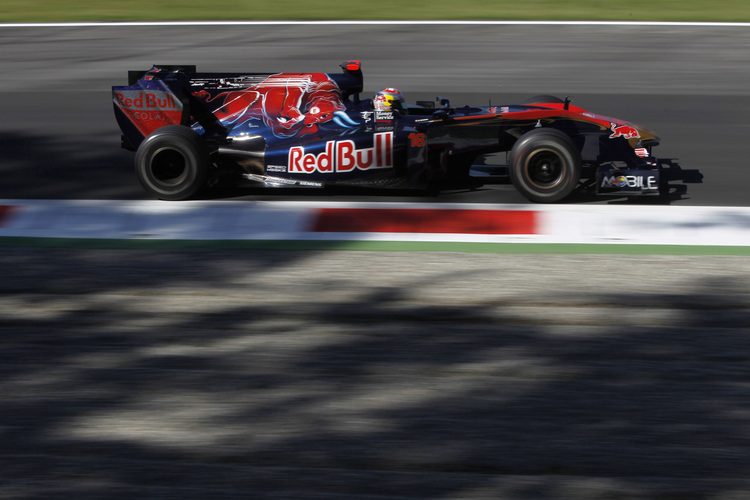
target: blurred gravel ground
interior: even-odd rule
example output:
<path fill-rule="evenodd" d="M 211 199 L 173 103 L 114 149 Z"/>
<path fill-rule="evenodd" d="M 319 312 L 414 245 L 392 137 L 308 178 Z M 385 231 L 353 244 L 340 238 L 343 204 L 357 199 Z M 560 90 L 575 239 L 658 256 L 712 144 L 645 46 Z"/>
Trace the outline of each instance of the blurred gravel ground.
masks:
<path fill-rule="evenodd" d="M 0 499 L 77 498 L 495 499 L 499 498 L 656 499 L 738 499 L 750 496 L 750 291 L 750 257 L 504 255 L 447 253 L 97 250 L 0 248 Z"/>

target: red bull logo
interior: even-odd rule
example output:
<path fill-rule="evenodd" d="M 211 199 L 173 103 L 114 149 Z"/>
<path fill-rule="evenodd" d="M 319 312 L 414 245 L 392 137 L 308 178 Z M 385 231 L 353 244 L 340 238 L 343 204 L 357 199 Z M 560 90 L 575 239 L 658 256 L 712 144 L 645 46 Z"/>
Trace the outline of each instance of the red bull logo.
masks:
<path fill-rule="evenodd" d="M 320 124 L 333 121 L 338 113 L 346 110 L 339 89 L 334 81 L 324 74 L 279 73 L 267 77 L 261 82 L 246 89 L 224 92 L 212 97 L 207 91 L 203 90 L 193 93 L 195 97 L 204 99 L 209 103 L 216 102 L 220 104 L 213 114 L 226 126 L 239 127 L 251 120 L 262 120 L 277 138 L 286 138 L 316 133 Z"/>
<path fill-rule="evenodd" d="M 137 128 L 144 137 L 162 126 L 181 123 L 182 115 L 182 104 L 172 93 L 161 90 L 120 90 L 113 94 L 114 103 L 130 120 Z"/>
<path fill-rule="evenodd" d="M 311 153 L 305 153 L 304 147 L 300 146 L 290 148 L 288 156 L 288 172 L 310 174 L 317 173 L 342 173 L 351 172 L 356 169 L 363 170 L 390 168 L 394 167 L 393 154 L 393 132 L 375 134 L 372 148 L 357 149 L 355 144 L 352 140 L 338 141 L 328 141 L 324 151 L 316 155 Z"/>
<path fill-rule="evenodd" d="M 139 91 L 125 90 L 115 93 L 115 99 L 117 103 L 121 108 L 133 110 L 149 110 L 153 109 L 164 110 L 179 110 L 176 100 L 172 94 L 164 91 Z"/>
<path fill-rule="evenodd" d="M 629 125 L 619 125 L 616 123 L 611 122 L 611 126 L 612 134 L 608 137 L 611 139 L 622 137 L 626 139 L 640 138 L 640 135 L 637 129 Z"/>

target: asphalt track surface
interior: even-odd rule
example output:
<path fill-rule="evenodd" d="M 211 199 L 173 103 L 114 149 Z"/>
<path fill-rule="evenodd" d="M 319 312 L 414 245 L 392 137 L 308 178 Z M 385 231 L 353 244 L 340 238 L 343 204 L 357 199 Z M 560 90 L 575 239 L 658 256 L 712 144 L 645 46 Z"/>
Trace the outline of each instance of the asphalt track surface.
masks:
<path fill-rule="evenodd" d="M 104 250 L 3 247 L 0 256 L 0 498 L 498 499 L 736 499 L 750 496 L 748 349 L 750 262 L 744 257 L 543 255 L 217 250 Z M 131 154 L 118 149 L 118 133 L 111 117 L 108 87 L 123 82 L 125 70 L 166 62 L 196 63 L 202 70 L 254 69 L 318 71 L 350 58 L 362 58 L 369 90 L 397 84 L 408 96 L 433 95 L 483 100 L 543 93 L 570 95 L 583 107 L 649 125 L 663 133 L 663 153 L 704 174 L 704 184 L 689 184 L 672 204 L 745 206 L 744 146 L 750 33 L 739 28 L 616 27 L 278 26 L 270 28 L 0 28 L 1 198 L 69 198 L 138 199 L 144 196 L 132 176 Z M 509 185 L 481 191 L 424 197 L 387 195 L 380 200 L 522 203 Z M 359 199 L 354 193 L 250 195 L 247 199 L 282 197 Z"/>

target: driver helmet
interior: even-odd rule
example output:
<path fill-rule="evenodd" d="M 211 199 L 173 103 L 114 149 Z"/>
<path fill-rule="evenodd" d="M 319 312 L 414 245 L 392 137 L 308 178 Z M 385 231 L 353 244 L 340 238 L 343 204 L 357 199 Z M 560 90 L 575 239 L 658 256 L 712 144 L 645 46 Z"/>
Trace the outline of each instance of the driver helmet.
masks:
<path fill-rule="evenodd" d="M 387 88 L 376 92 L 374 100 L 374 109 L 377 111 L 384 111 L 401 110 L 405 109 L 405 99 L 399 90 L 394 88 Z"/>

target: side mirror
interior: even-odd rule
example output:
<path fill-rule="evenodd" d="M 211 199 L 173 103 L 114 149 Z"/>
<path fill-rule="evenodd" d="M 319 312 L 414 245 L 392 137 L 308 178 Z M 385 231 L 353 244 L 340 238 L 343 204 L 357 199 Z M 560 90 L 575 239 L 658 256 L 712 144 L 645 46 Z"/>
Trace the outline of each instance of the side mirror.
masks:
<path fill-rule="evenodd" d="M 436 96 L 436 102 L 438 102 L 446 109 L 450 108 L 450 103 L 449 99 L 443 98 L 438 96 L 437 98 Z"/>
<path fill-rule="evenodd" d="M 436 119 L 441 119 L 446 120 L 449 116 L 449 112 L 445 109 L 440 109 L 432 113 L 432 118 L 438 120 Z"/>

